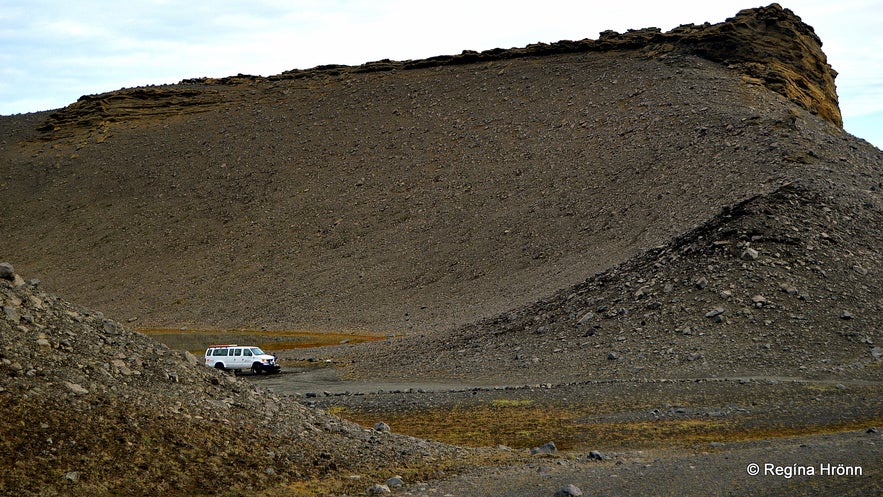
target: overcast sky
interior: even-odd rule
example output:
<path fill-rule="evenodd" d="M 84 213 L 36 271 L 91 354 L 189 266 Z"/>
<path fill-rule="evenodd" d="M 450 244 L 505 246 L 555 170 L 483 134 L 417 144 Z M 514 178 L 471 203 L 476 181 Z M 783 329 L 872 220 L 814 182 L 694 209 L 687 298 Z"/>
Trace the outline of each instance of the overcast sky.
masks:
<path fill-rule="evenodd" d="M 97 0 L 0 0 L 0 115 L 60 108 L 84 95 L 149 84 L 173 83 L 192 77 L 222 77 L 241 73 L 266 76 L 330 63 L 353 65 L 381 59 L 408 60 L 472 50 L 519 47 L 532 43 L 597 38 L 600 31 L 658 27 L 666 31 L 685 23 L 721 22 L 742 9 L 766 5 L 771 2 L 715 0 L 658 1 L 452 0 Z M 830 64 L 839 72 L 837 84 L 846 130 L 883 148 L 883 0 L 794 0 L 781 2 L 817 31 Z"/>

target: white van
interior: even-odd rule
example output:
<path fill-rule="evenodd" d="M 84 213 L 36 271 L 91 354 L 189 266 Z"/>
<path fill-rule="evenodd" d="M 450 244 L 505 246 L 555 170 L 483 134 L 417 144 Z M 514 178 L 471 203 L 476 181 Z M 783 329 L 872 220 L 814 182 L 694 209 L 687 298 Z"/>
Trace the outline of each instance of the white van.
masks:
<path fill-rule="evenodd" d="M 235 371 L 248 370 L 255 374 L 261 374 L 262 372 L 275 373 L 280 371 L 276 356 L 267 354 L 258 347 L 254 346 L 242 346 L 234 344 L 221 344 L 217 345 L 210 345 L 205 351 L 205 365 L 211 367 L 223 370 L 231 370 Z"/>

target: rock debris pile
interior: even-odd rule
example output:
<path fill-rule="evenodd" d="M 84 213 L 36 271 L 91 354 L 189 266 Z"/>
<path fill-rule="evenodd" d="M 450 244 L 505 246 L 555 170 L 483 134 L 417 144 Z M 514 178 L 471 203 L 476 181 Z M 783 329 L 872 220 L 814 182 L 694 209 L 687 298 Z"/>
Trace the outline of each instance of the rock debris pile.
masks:
<path fill-rule="evenodd" d="M 15 274 L 10 263 L 0 264 L 0 418 L 7 420 L 0 424 L 0 495 L 127 495 L 210 494 L 222 489 L 237 493 L 293 487 L 302 481 L 341 471 L 392 476 L 396 465 L 418 467 L 437 458 L 457 455 L 456 449 L 360 427 L 258 388 L 234 376 L 205 367 L 189 352 L 175 351 L 98 313 L 72 304 L 44 292 Z"/>
<path fill-rule="evenodd" d="M 880 331 L 883 327 L 883 290 L 880 286 L 883 239 L 883 203 L 877 189 L 832 188 L 828 180 L 788 183 L 775 191 L 742 201 L 668 244 L 646 252 L 551 297 L 454 331 L 372 344 L 352 353 L 344 346 L 336 360 L 349 362 L 353 371 L 369 377 L 376 374 L 460 378 L 496 378 L 500 381 L 549 381 L 560 383 L 606 378 L 671 378 L 755 375 L 876 378 L 880 362 Z M 396 371 L 377 372 L 383 368 L 379 354 L 398 356 Z"/>

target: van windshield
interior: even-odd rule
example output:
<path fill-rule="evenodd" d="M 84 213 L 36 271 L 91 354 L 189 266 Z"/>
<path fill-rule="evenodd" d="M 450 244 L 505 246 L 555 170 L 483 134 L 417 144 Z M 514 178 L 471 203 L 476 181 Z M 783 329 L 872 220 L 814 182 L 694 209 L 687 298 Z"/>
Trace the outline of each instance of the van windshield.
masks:
<path fill-rule="evenodd" d="M 265 354 L 263 350 L 262 352 L 262 349 L 258 347 L 251 347 L 250 349 L 254 355 L 263 355 Z"/>

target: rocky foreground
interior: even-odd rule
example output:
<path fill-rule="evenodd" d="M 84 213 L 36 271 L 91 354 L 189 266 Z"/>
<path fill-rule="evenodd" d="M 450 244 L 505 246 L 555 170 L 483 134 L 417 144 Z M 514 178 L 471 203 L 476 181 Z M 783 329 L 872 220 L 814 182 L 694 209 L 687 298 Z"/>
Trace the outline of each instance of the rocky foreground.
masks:
<path fill-rule="evenodd" d="M 453 460 L 465 461 L 466 451 L 355 425 L 305 407 L 293 400 L 256 388 L 246 380 L 202 366 L 201 360 L 186 352 L 174 351 L 93 311 L 69 303 L 36 289 L 36 282 L 25 282 L 7 263 L 0 266 L 0 420 L 0 481 L 0 495 L 242 495 L 273 490 L 286 495 L 319 493 L 324 478 L 345 490 L 347 477 L 360 490 L 401 473 L 411 479 L 435 475 Z"/>
<path fill-rule="evenodd" d="M 881 396 L 878 374 L 855 379 L 880 365 L 879 348 L 829 379 L 731 378 L 579 381 L 444 391 L 404 391 L 332 396 L 292 396 L 276 385 L 274 394 L 258 385 L 269 385 L 267 377 L 238 377 L 203 367 L 191 353 L 174 351 L 101 315 L 38 290 L 39 281 L 26 281 L 7 264 L 0 264 L 0 416 L 9 421 L 0 425 L 0 493 L 8 495 L 384 495 L 579 495 L 584 490 L 612 494 L 665 490 L 659 495 L 697 495 L 712 487 L 724 492 L 742 489 L 756 495 L 810 495 L 821 490 L 843 495 L 870 495 L 881 490 L 879 460 Z M 798 463 L 821 471 L 824 464 L 844 464 L 863 473 L 845 478 L 744 478 L 745 467 L 758 460 L 784 467 Z M 449 438 L 452 432 L 468 437 L 460 445 L 476 445 L 467 435 L 499 436 L 513 448 L 465 449 L 391 433 L 412 431 L 429 412 L 438 420 L 420 435 L 425 438 Z M 510 433 L 544 422 L 548 412 L 559 430 L 536 433 L 553 441 L 541 444 L 529 438 L 519 444 Z M 362 426 L 326 414 L 320 407 L 360 420 Z M 500 376 L 473 374 L 472 380 L 500 381 Z M 582 421 L 572 427 L 565 412 Z M 695 427 L 667 432 L 667 426 Z M 482 419 L 491 405 L 492 421 Z"/>

